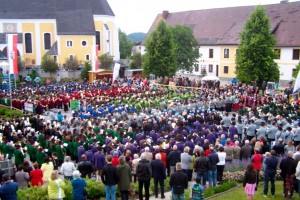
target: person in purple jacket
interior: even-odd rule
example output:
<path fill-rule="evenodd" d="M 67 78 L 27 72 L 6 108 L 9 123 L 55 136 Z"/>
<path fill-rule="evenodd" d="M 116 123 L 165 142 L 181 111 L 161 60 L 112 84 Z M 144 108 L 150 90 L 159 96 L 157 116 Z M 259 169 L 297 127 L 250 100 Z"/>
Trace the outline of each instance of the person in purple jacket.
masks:
<path fill-rule="evenodd" d="M 80 142 L 80 146 L 77 148 L 78 156 L 78 162 L 82 161 L 81 160 L 81 157 L 84 153 L 85 155 L 85 150 L 83 146 L 83 142 Z"/>
<path fill-rule="evenodd" d="M 90 146 L 88 151 L 85 152 L 85 154 L 87 158 L 87 160 L 91 162 L 92 164 L 93 162 L 93 156 L 92 147 Z"/>
<path fill-rule="evenodd" d="M 234 135 L 238 135 L 238 131 L 236 125 L 235 127 L 236 123 L 237 122 L 232 122 L 230 127 L 229 130 L 229 137 L 232 141 L 234 139 Z"/>
<path fill-rule="evenodd" d="M 101 176 L 103 168 L 106 164 L 106 160 L 105 156 L 102 151 L 101 147 L 98 147 L 98 151 L 94 154 L 93 159 L 93 164 L 95 168 L 96 172 L 96 180 L 101 180 Z"/>

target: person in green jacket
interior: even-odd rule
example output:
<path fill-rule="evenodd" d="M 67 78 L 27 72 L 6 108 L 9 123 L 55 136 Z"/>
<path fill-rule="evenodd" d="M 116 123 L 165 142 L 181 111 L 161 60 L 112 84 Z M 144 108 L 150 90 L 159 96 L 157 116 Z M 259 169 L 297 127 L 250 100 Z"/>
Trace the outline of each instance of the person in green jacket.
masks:
<path fill-rule="evenodd" d="M 39 147 L 37 152 L 36 159 L 37 157 L 37 162 L 39 165 L 40 168 L 44 162 L 44 161 L 47 156 L 47 154 L 43 152 L 43 148 L 41 147 Z"/>
<path fill-rule="evenodd" d="M 15 162 L 15 166 L 18 168 L 19 166 L 23 164 L 24 160 L 24 159 L 26 156 L 23 152 L 22 148 L 21 148 L 20 144 L 16 144 L 15 147 L 16 149 L 14 151 Z"/>
<path fill-rule="evenodd" d="M 43 134 L 39 134 L 38 137 L 38 141 L 41 147 L 46 148 L 46 143 L 45 136 Z"/>
<path fill-rule="evenodd" d="M 64 152 L 65 152 L 63 147 L 61 146 L 63 145 L 62 142 L 63 141 L 58 141 L 58 143 L 55 148 L 56 148 L 56 154 L 59 161 L 59 166 L 61 166 L 64 161 Z"/>

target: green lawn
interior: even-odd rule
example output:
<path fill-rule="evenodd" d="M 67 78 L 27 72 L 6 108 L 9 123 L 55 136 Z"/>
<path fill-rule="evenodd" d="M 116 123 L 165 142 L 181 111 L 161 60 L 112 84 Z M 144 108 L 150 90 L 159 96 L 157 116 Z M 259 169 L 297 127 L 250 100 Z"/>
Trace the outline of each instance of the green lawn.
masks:
<path fill-rule="evenodd" d="M 263 192 L 263 182 L 260 182 L 258 187 L 258 191 L 255 194 L 254 199 L 257 200 L 264 200 L 262 199 L 271 200 L 280 200 L 284 199 L 282 195 L 283 193 L 283 182 L 281 181 L 277 181 L 275 184 L 275 198 L 271 198 L 270 189 L 270 182 L 269 185 L 269 191 L 267 199 L 266 197 L 265 199 L 261 193 Z M 242 200 L 246 199 L 246 195 L 244 192 L 244 188 L 241 186 L 237 188 L 232 190 L 217 197 L 213 198 L 210 199 L 214 200 L 237 200 Z M 294 200 L 299 199 L 299 195 L 298 193 L 294 193 L 294 197 L 292 199 Z"/>

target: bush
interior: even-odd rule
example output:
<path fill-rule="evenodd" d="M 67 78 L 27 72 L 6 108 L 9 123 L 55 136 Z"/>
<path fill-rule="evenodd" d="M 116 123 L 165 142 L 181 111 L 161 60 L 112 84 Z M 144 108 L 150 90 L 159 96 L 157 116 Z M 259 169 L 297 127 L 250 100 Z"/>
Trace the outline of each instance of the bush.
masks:
<path fill-rule="evenodd" d="M 21 117 L 23 116 L 23 112 L 18 110 L 13 110 L 7 107 L 0 106 L 0 115 L 7 117 L 5 118 L 17 117 Z"/>
<path fill-rule="evenodd" d="M 229 182 L 225 182 L 221 185 L 219 185 L 215 187 L 211 187 L 208 189 L 204 191 L 204 197 L 206 198 L 214 195 L 215 194 L 221 193 L 226 191 L 238 185 L 237 184 L 235 181 L 227 181 Z"/>

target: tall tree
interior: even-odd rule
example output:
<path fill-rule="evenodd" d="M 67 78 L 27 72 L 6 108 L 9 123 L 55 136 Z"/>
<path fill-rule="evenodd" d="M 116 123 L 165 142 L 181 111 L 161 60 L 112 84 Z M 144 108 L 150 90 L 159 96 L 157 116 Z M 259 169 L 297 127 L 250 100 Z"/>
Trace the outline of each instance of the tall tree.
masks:
<path fill-rule="evenodd" d="M 179 25 L 174 26 L 172 29 L 174 36 L 176 48 L 176 61 L 178 69 L 179 70 L 183 70 L 192 73 L 194 69 L 194 63 L 196 63 L 198 58 L 200 57 L 199 50 L 200 47 L 197 41 L 194 36 L 192 29 L 190 27 Z"/>
<path fill-rule="evenodd" d="M 72 71 L 75 73 L 73 74 L 75 79 L 75 75 L 76 69 L 78 69 L 80 64 L 76 56 L 74 57 L 72 58 L 74 59 L 66 59 L 66 63 L 64 65 L 65 68 L 70 71 Z"/>
<path fill-rule="evenodd" d="M 52 75 L 54 72 L 55 74 L 58 69 L 58 65 L 52 58 L 48 56 L 45 56 L 42 58 L 41 67 L 45 72 L 49 72 L 50 73 L 50 77 L 52 77 Z"/>
<path fill-rule="evenodd" d="M 134 69 L 141 68 L 142 64 L 142 56 L 140 52 L 133 54 L 133 57 L 132 62 L 130 66 L 131 69 Z"/>
<path fill-rule="evenodd" d="M 158 25 L 156 29 L 151 33 L 146 42 L 146 53 L 144 57 L 142 66 L 144 75 L 148 76 L 151 74 L 158 76 L 174 76 L 177 70 L 176 63 L 176 50 L 175 46 L 173 33 L 171 28 L 167 26 L 166 22 L 163 20 L 161 20 Z"/>
<path fill-rule="evenodd" d="M 108 54 L 102 54 L 102 55 L 98 57 L 100 58 L 98 58 L 100 62 L 100 68 L 105 69 L 110 69 L 110 68 L 113 63 L 113 57 Z"/>
<path fill-rule="evenodd" d="M 133 42 L 128 39 L 126 34 L 119 29 L 119 41 L 120 57 L 121 59 L 125 59 L 129 57 L 131 54 L 133 43 Z"/>
<path fill-rule="evenodd" d="M 296 66 L 296 68 L 293 72 L 293 77 L 296 79 L 300 70 L 300 61 Z"/>
<path fill-rule="evenodd" d="M 240 34 L 241 39 L 240 44 L 238 48 L 238 52 L 236 56 L 237 72 L 236 70 L 237 78 L 242 82 L 250 83 L 255 79 L 260 84 L 264 81 L 278 81 L 280 76 L 278 64 L 274 60 L 276 56 L 276 52 L 274 51 L 274 47 L 276 43 L 275 39 L 271 32 L 269 18 L 266 14 L 265 10 L 263 6 L 258 6 L 246 22 L 243 30 Z"/>
<path fill-rule="evenodd" d="M 86 81 L 89 77 L 89 71 L 93 70 L 92 69 L 91 62 L 85 62 L 83 70 L 81 72 L 81 77 L 82 79 L 86 79 Z"/>

